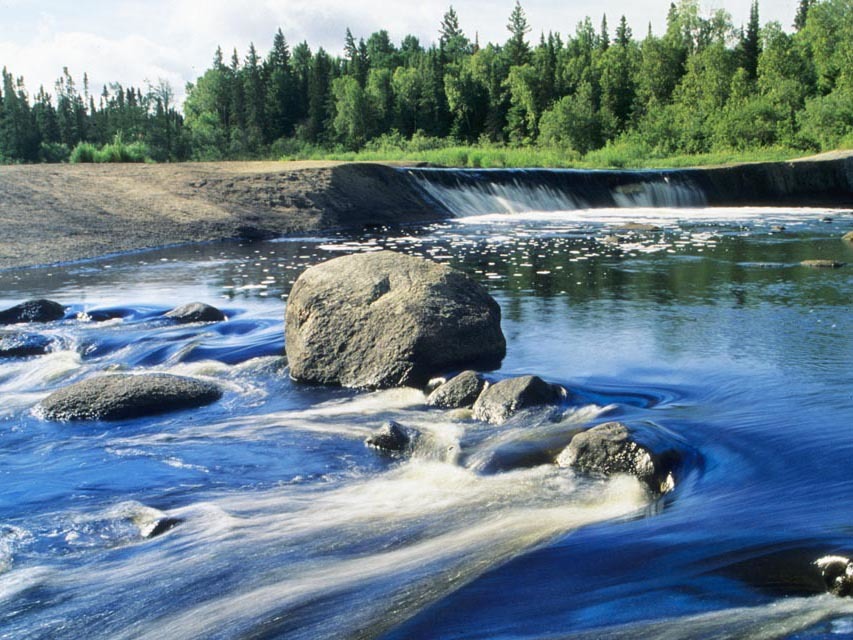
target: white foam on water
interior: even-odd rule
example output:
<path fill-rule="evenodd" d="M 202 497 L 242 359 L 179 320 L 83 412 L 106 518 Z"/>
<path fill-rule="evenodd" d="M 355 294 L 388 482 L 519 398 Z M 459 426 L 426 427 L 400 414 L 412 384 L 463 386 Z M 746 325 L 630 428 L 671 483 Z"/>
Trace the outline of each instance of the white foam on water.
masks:
<path fill-rule="evenodd" d="M 704 640 L 710 638 L 720 639 L 781 640 L 832 620 L 830 633 L 845 635 L 845 621 L 853 612 L 853 599 L 822 595 L 805 598 L 792 598 L 776 601 L 763 606 L 725 609 L 713 612 L 647 623 L 635 623 L 574 634 L 545 636 L 550 640 L 631 640 L 638 638 L 653 640 Z"/>

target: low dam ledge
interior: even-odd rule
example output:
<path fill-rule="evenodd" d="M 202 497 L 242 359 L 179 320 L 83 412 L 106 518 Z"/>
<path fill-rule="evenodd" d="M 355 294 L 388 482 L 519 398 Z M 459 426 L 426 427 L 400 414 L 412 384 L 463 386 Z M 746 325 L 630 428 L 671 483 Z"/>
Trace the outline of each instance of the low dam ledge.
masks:
<path fill-rule="evenodd" d="M 375 163 L 304 162 L 237 162 L 142 165 L 21 165 L 0 167 L 0 269 L 75 261 L 113 253 L 177 244 L 233 238 L 252 240 L 288 235 L 306 235 L 334 229 L 393 224 L 419 224 L 455 216 L 516 210 L 556 210 L 603 206 L 706 206 L 771 205 L 853 207 L 853 151 L 826 154 L 796 161 L 671 170 L 475 170 Z"/>

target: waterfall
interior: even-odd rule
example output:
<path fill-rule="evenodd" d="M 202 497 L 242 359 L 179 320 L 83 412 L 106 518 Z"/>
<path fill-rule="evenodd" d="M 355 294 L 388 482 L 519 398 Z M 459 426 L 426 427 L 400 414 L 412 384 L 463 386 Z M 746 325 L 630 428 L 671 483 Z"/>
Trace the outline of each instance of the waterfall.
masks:
<path fill-rule="evenodd" d="M 563 170 L 488 170 L 422 169 L 405 169 L 416 186 L 425 196 L 458 217 L 500 213 L 515 214 L 533 211 L 562 211 L 606 207 L 628 208 L 645 207 L 698 207 L 707 205 L 705 191 L 696 179 L 686 172 L 670 171 L 595 171 Z"/>

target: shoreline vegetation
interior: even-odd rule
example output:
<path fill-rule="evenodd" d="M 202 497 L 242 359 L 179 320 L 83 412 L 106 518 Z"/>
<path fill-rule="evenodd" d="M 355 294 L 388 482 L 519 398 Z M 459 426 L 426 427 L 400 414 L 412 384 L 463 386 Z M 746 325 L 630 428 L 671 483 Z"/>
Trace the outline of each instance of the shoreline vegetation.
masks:
<path fill-rule="evenodd" d="M 753 3 L 747 25 L 736 25 L 722 8 L 707 13 L 697 0 L 678 0 L 670 5 L 665 32 L 657 36 L 643 25 L 642 38 L 622 18 L 610 24 L 605 13 L 598 24 L 588 17 L 577 24 L 573 34 L 531 34 L 524 7 L 517 1 L 508 17 L 506 42 L 484 43 L 467 35 L 451 5 L 438 24 L 437 42 L 426 45 L 410 34 L 397 45 L 383 29 L 359 40 L 347 29 L 341 57 L 302 42 L 291 48 L 280 28 L 264 57 L 252 42 L 244 55 L 216 50 L 211 67 L 186 88 L 186 99 L 180 107 L 173 88 L 162 79 L 143 88 L 109 82 L 97 96 L 86 74 L 80 86 L 66 67 L 51 93 L 42 87 L 31 97 L 23 79 L 4 66 L 0 94 L 0 164 L 275 160 L 412 161 L 454 167 L 666 168 L 755 161 L 782 161 L 823 151 L 853 148 L 853 0 L 800 0 L 791 27 L 772 22 L 761 25 L 758 0 Z"/>

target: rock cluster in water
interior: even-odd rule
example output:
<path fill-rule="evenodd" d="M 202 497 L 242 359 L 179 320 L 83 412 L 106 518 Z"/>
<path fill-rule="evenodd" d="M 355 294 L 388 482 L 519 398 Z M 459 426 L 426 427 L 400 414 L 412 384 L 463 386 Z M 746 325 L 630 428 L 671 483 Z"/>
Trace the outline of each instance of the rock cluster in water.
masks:
<path fill-rule="evenodd" d="M 296 281 L 289 297 L 285 319 L 286 350 L 291 369 L 291 377 L 297 381 L 373 389 L 401 386 L 422 386 L 435 372 L 461 368 L 474 364 L 491 367 L 499 364 L 505 354 L 506 344 L 500 325 L 500 308 L 483 286 L 464 273 L 432 261 L 388 251 L 339 257 L 307 269 Z"/>
<path fill-rule="evenodd" d="M 22 358 L 47 354 L 52 348 L 54 341 L 48 337 L 37 334 L 25 333 L 13 333 L 11 334 L 0 335 L 0 358 Z"/>
<path fill-rule="evenodd" d="M 197 407 L 212 403 L 221 397 L 222 389 L 215 384 L 187 377 L 156 373 L 139 375 L 117 374 L 98 376 L 76 383 L 52 393 L 40 403 L 38 411 L 45 419 L 59 421 L 101 420 L 110 421 L 137 418 L 172 411 Z"/>

